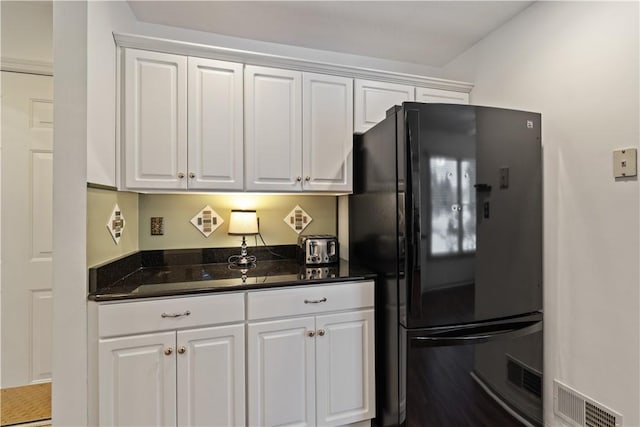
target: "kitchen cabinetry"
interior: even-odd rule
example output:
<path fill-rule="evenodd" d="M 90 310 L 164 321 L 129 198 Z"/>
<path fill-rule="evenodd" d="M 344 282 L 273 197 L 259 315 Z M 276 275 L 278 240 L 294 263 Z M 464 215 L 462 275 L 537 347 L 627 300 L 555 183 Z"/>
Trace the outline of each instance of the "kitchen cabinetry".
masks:
<path fill-rule="evenodd" d="M 246 190 L 265 191 L 351 191 L 352 107 L 353 88 L 351 79 L 341 77 L 254 66 L 247 66 L 245 70 L 246 186 Z"/>
<path fill-rule="evenodd" d="M 354 130 L 357 133 L 363 133 L 385 118 L 387 110 L 395 105 L 399 105 L 403 102 L 408 101 L 414 101 L 415 97 L 415 90 L 414 86 L 405 85 L 375 81 L 355 79 L 355 100 L 354 113 L 355 117 Z"/>
<path fill-rule="evenodd" d="M 124 187 L 131 189 L 196 189 L 239 190 L 243 189 L 243 149 L 242 64 L 132 49 L 124 49 L 123 138 Z"/>
<path fill-rule="evenodd" d="M 438 89 L 416 87 L 416 96 L 415 98 L 416 102 L 435 103 L 464 104 L 469 104 L 469 93 L 451 91 Z"/>
<path fill-rule="evenodd" d="M 183 56 L 132 49 L 126 49 L 124 53 L 124 172 L 125 187 L 145 189 L 150 188 L 173 189 L 185 188 L 186 182 L 185 175 L 187 158 L 187 58 Z"/>
<path fill-rule="evenodd" d="M 248 385 L 248 425 L 343 425 L 371 419 L 375 416 L 374 353 L 373 282 L 360 282 L 346 285 L 324 285 L 311 287 L 250 292 L 247 301 L 248 325 L 247 329 Z"/>
<path fill-rule="evenodd" d="M 348 192 L 352 191 L 352 158 L 353 136 L 353 80 L 348 78 L 310 73 L 303 73 L 303 177 L 303 189 L 309 191 L 339 191 Z"/>
<path fill-rule="evenodd" d="M 226 62 L 200 58 L 189 57 L 188 96 L 188 189 L 243 190 L 243 145 L 244 141 L 243 130 L 243 64 Z"/>
<path fill-rule="evenodd" d="M 469 104 L 469 96 L 467 92 L 462 92 L 395 84 L 366 80 L 355 80 L 355 121 L 354 128 L 356 133 L 363 133 L 386 117 L 386 111 L 394 105 L 400 105 L 406 101 L 436 103 Z"/>
<path fill-rule="evenodd" d="M 213 425 L 241 425 L 245 424 L 244 351 L 244 294 L 238 293 L 209 296 L 106 304 L 98 306 L 98 350 L 99 426 L 154 425 L 172 426 Z"/>

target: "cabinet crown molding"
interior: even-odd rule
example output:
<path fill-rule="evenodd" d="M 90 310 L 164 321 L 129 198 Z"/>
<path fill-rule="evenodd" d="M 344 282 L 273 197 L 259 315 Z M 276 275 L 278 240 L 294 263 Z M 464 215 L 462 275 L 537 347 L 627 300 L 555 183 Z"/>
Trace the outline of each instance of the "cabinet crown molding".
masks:
<path fill-rule="evenodd" d="M 229 61 L 240 62 L 249 65 L 255 65 L 326 74 L 337 75 L 347 77 L 410 85 L 422 87 L 469 93 L 474 85 L 470 83 L 416 75 L 351 66 L 308 60 L 285 56 L 262 53 L 167 39 L 123 33 L 113 33 L 117 47 L 132 48 Z"/>

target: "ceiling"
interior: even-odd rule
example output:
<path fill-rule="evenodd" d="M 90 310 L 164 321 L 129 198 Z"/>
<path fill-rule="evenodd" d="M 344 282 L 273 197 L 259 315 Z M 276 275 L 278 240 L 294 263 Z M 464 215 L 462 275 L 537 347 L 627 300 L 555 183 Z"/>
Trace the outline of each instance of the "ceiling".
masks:
<path fill-rule="evenodd" d="M 532 1 L 274 1 L 151 1 L 129 0 L 130 7 L 139 21 L 172 26 L 243 38 L 406 62 L 438 67 L 447 63 L 533 3 Z"/>

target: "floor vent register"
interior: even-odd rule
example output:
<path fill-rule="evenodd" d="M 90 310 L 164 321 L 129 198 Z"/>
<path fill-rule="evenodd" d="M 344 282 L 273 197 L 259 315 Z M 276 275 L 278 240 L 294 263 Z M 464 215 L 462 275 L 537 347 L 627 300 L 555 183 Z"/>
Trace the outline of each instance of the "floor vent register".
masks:
<path fill-rule="evenodd" d="M 623 425 L 622 420 L 622 415 L 589 398 L 554 379 L 554 413 L 566 421 L 576 426 L 583 427 L 620 427 Z"/>

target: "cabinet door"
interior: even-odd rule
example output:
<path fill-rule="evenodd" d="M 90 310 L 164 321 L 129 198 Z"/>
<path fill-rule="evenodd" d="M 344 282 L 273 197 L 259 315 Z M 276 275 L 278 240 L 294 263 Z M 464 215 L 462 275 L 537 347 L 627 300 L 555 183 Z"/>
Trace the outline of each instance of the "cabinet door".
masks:
<path fill-rule="evenodd" d="M 375 417 L 374 344 L 374 319 L 373 310 L 365 310 L 320 316 L 316 318 L 317 335 L 316 339 L 317 423 L 324 426 L 341 425 L 369 419 Z"/>
<path fill-rule="evenodd" d="M 255 426 L 311 426 L 315 425 L 315 368 L 314 337 L 308 334 L 314 331 L 314 318 L 309 316 L 301 318 L 252 323 L 248 325 L 248 425 Z"/>
<path fill-rule="evenodd" d="M 469 94 L 467 93 L 443 90 L 439 89 L 424 88 L 416 87 L 416 102 L 435 103 L 462 104 L 469 104 Z"/>
<path fill-rule="evenodd" d="M 243 65 L 239 64 L 200 58 L 189 57 L 188 62 L 189 70 L 188 101 L 189 105 L 188 124 L 188 187 L 192 189 L 243 190 Z"/>
<path fill-rule="evenodd" d="M 406 101 L 414 101 L 414 87 L 405 85 L 396 84 L 364 80 L 355 80 L 355 114 L 354 131 L 357 133 L 363 133 L 386 117 L 386 111 L 395 105 L 400 105 Z"/>
<path fill-rule="evenodd" d="M 183 56 L 129 49 L 125 49 L 124 102 L 124 142 L 125 184 L 127 188 L 142 189 L 186 189 L 187 143 L 187 58 Z"/>
<path fill-rule="evenodd" d="M 176 426 L 176 382 L 175 331 L 99 340 L 99 422 L 101 426 Z"/>
<path fill-rule="evenodd" d="M 182 331 L 177 332 L 178 408 L 178 426 L 240 426 L 245 424 L 244 329 L 244 324 Z"/>
<path fill-rule="evenodd" d="M 301 72 L 252 66 L 245 66 L 245 140 L 246 190 L 269 191 L 301 191 L 302 168 L 301 95 Z"/>
<path fill-rule="evenodd" d="M 304 190 L 313 191 L 352 191 L 352 157 L 353 135 L 353 79 L 334 76 L 303 73 L 303 160 Z"/>

